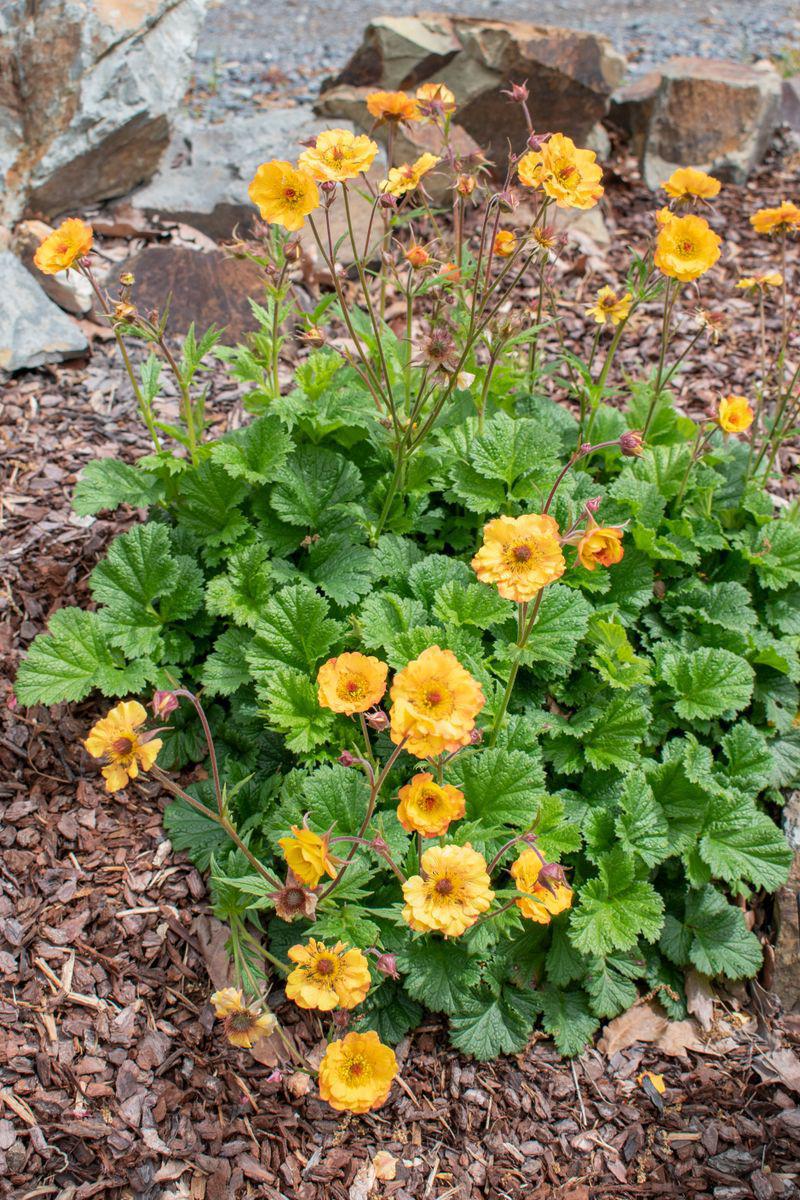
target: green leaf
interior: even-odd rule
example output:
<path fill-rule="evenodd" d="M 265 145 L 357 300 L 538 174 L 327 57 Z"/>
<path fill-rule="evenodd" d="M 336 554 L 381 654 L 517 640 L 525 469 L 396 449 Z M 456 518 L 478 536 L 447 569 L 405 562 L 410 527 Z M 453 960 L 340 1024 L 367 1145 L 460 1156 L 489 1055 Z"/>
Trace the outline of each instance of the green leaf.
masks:
<path fill-rule="evenodd" d="M 459 582 L 451 581 L 441 588 L 434 601 L 433 610 L 435 616 L 445 624 L 472 625 L 484 630 L 502 622 L 514 615 L 512 603 L 499 596 L 496 591 L 479 583 L 472 583 L 465 586 Z"/>
<path fill-rule="evenodd" d="M 225 573 L 215 576 L 208 582 L 206 590 L 206 608 L 212 615 L 228 617 L 236 624 L 255 628 L 269 599 L 271 568 L 267 558 L 267 548 L 256 542 L 232 554 L 228 560 Z"/>
<path fill-rule="evenodd" d="M 385 580 L 393 587 L 406 583 L 411 567 L 423 557 L 423 552 L 417 544 L 408 538 L 389 533 L 380 537 L 375 551 L 376 567 L 376 578 Z"/>
<path fill-rule="evenodd" d="M 271 674 L 278 666 L 290 667 L 310 676 L 322 659 L 327 657 L 335 643 L 342 635 L 343 627 L 328 616 L 328 602 L 308 585 L 300 583 L 282 589 L 270 598 L 260 614 L 256 629 L 256 635 L 246 655 L 254 678 L 259 688 L 267 688 Z"/>
<path fill-rule="evenodd" d="M 528 640 L 525 659 L 533 663 L 541 661 L 567 665 L 574 661 L 577 647 L 586 633 L 592 606 L 578 591 L 560 584 L 552 584 L 544 590 L 536 622 Z"/>
<path fill-rule="evenodd" d="M 309 813 L 309 822 L 312 828 L 321 834 L 334 827 L 337 834 L 349 835 L 356 834 L 361 825 L 369 804 L 369 788 L 362 772 L 336 764 L 319 767 L 308 776 L 303 787 L 303 802 Z"/>
<path fill-rule="evenodd" d="M 585 971 L 585 960 L 569 939 L 567 922 L 563 920 L 551 921 L 552 939 L 551 944 L 547 952 L 545 968 L 548 980 L 558 987 L 563 987 L 581 978 Z"/>
<path fill-rule="evenodd" d="M 781 831 L 767 815 L 756 808 L 752 800 L 745 796 L 736 797 L 724 795 L 715 798 L 711 803 L 708 816 L 699 845 L 700 854 L 715 876 L 735 885 L 744 879 L 770 892 L 785 884 L 792 862 L 792 853 Z"/>
<path fill-rule="evenodd" d="M 73 509 L 78 516 L 93 515 L 103 510 L 114 510 L 124 504 L 134 507 L 149 508 L 163 498 L 164 490 L 163 484 L 155 475 L 123 462 L 119 459 L 105 458 L 89 462 L 80 474 L 73 496 Z"/>
<path fill-rule="evenodd" d="M 111 643 L 123 647 L 131 656 L 150 655 L 160 652 L 162 619 L 156 607 L 156 601 L 176 588 L 179 581 L 178 565 L 173 557 L 169 531 L 166 526 L 151 522 L 135 527 L 112 542 L 106 557 L 93 571 L 90 582 L 93 598 L 108 610 L 100 616 Z"/>
<path fill-rule="evenodd" d="M 59 610 L 51 617 L 47 633 L 38 635 L 20 664 L 15 684 L 15 694 L 22 705 L 47 704 L 80 701 L 94 689 L 113 697 L 138 693 L 155 677 L 156 669 L 151 661 L 144 659 L 128 664 L 123 663 L 121 653 L 111 647 L 97 613 L 83 611 L 75 607 L 67 607 Z"/>
<path fill-rule="evenodd" d="M 726 785 L 735 791 L 739 791 L 754 795 L 769 787 L 773 762 L 767 741 L 763 734 L 746 721 L 740 721 L 727 732 L 722 739 L 722 748 L 728 764 L 724 767 L 724 777 Z"/>
<path fill-rule="evenodd" d="M 625 951 L 634 946 L 641 935 L 648 941 L 654 941 L 661 931 L 663 920 L 663 902 L 650 883 L 635 879 L 632 864 L 622 848 L 616 848 L 601 859 L 599 875 L 585 884 L 580 890 L 578 906 L 572 911 L 570 922 L 570 935 L 575 946 L 584 953 L 603 956 L 614 950 Z"/>
<path fill-rule="evenodd" d="M 774 738 L 769 743 L 772 759 L 772 769 L 770 782 L 773 787 L 797 787 L 800 783 L 800 730 L 793 731 Z"/>
<path fill-rule="evenodd" d="M 489 829 L 503 824 L 522 829 L 532 825 L 537 813 L 544 786 L 544 773 L 538 757 L 521 751 L 509 751 L 496 747 L 485 749 L 475 755 L 463 755 L 456 759 L 448 771 L 448 779 L 464 792 L 467 821 L 479 821 Z"/>
<path fill-rule="evenodd" d="M 532 1033 L 534 1016 L 537 1006 L 534 998 L 537 993 L 525 992 L 510 986 L 505 986 L 498 997 L 486 988 L 471 996 L 463 996 L 460 1009 L 450 1017 L 450 1038 L 455 1047 L 481 1061 L 488 1061 L 503 1053 L 516 1053 L 524 1049 Z"/>
<path fill-rule="evenodd" d="M 362 602 L 358 615 L 358 621 L 364 646 L 372 650 L 388 650 L 400 634 L 405 633 L 425 623 L 426 613 L 422 604 L 418 601 L 387 591 L 375 591 Z"/>
<path fill-rule="evenodd" d="M 317 696 L 316 686 L 308 676 L 290 668 L 271 670 L 259 688 L 259 696 L 266 702 L 266 715 L 271 725 L 286 736 L 287 748 L 301 754 L 309 753 L 328 741 L 334 722 L 334 715 L 328 710 L 320 707 Z"/>
<path fill-rule="evenodd" d="M 185 529 L 209 547 L 217 547 L 232 544 L 240 538 L 247 528 L 247 522 L 239 507 L 249 490 L 244 480 L 232 478 L 221 464 L 208 461 L 198 468 L 188 471 L 181 477 L 178 505 L 180 520 Z"/>
<path fill-rule="evenodd" d="M 354 1025 L 358 1031 L 375 1030 L 382 1042 L 394 1046 L 411 1030 L 416 1028 L 420 1023 L 423 1013 L 422 1006 L 407 995 L 401 985 L 391 980 L 387 980 L 378 988 L 373 990 L 358 1011 L 362 1014 Z"/>
<path fill-rule="evenodd" d="M 360 544 L 355 544 L 345 536 L 333 535 L 321 538 L 311 546 L 304 571 L 308 578 L 336 603 L 342 606 L 352 606 L 371 590 L 375 563 L 373 551 Z"/>
<path fill-rule="evenodd" d="M 599 1027 L 599 1021 L 590 1011 L 585 993 L 581 989 L 571 988 L 566 991 L 549 984 L 532 993 L 534 1005 L 541 1014 L 542 1024 L 546 1032 L 552 1036 L 559 1053 L 567 1057 L 574 1057 L 582 1052 Z"/>
<path fill-rule="evenodd" d="M 277 417 L 268 415 L 259 418 L 247 426 L 231 433 L 213 445 L 211 451 L 212 461 L 221 465 L 232 478 L 240 478 L 251 484 L 266 483 L 276 479 L 292 448 L 292 440 Z"/>
<path fill-rule="evenodd" d="M 695 650 L 678 652 L 670 649 L 662 657 L 660 664 L 661 675 L 676 697 L 675 709 L 678 715 L 688 720 L 700 719 L 705 720 L 737 713 L 748 705 L 753 692 L 754 674 L 752 667 L 740 656 L 721 648 L 701 647 Z"/>
<path fill-rule="evenodd" d="M 456 943 L 434 938 L 418 938 L 412 940 L 398 958 L 398 966 L 404 977 L 404 985 L 411 996 L 425 1005 L 428 1009 L 450 1013 L 459 1013 L 463 1001 L 464 991 L 478 984 L 480 977 L 478 961 L 470 956 L 464 947 Z"/>
<path fill-rule="evenodd" d="M 681 853 L 693 845 L 703 825 L 710 799 L 708 787 L 690 778 L 684 755 L 679 755 L 658 764 L 646 764 L 646 774 L 655 799 L 668 824 L 668 839 L 675 853 Z"/>
<path fill-rule="evenodd" d="M 638 765 L 640 758 L 639 746 L 648 729 L 650 714 L 642 694 L 633 691 L 613 698 L 604 708 L 599 718 L 583 737 L 583 747 L 588 763 L 601 770 L 614 767 L 624 772 Z"/>
<path fill-rule="evenodd" d="M 769 625 L 776 627 L 783 634 L 794 636 L 800 635 L 800 586 L 795 585 L 768 598 L 764 607 L 765 618 Z"/>
<path fill-rule="evenodd" d="M 318 911 L 315 923 L 308 929 L 307 934 L 329 944 L 340 941 L 350 946 L 366 949 L 380 941 L 380 927 L 366 915 L 366 910 L 356 905 L 342 904 L 329 911 Z"/>
<path fill-rule="evenodd" d="M 175 851 L 188 851 L 192 863 L 201 871 L 208 871 L 212 855 L 217 855 L 232 845 L 228 836 L 218 823 L 205 816 L 182 800 L 176 799 L 168 804 L 163 814 L 163 825 Z"/>
<path fill-rule="evenodd" d="M 613 1017 L 632 1006 L 637 999 L 638 991 L 633 981 L 644 973 L 645 966 L 644 961 L 638 961 L 629 955 L 617 955 L 599 959 L 592 959 L 586 981 L 586 985 L 590 998 L 590 1006 L 593 1013 L 599 1017 Z"/>
<path fill-rule="evenodd" d="M 790 584 L 800 582 L 800 527 L 785 517 L 762 526 L 752 532 L 750 542 L 742 547 L 743 555 L 753 566 L 761 584 L 769 590 L 781 590 Z"/>
<path fill-rule="evenodd" d="M 278 472 L 278 482 L 273 490 L 271 501 L 273 508 L 284 521 L 314 531 L 325 531 L 348 513 L 348 506 L 361 496 L 364 487 L 357 466 L 340 455 L 318 446 L 301 446 Z"/>
<path fill-rule="evenodd" d="M 734 979 L 754 976 L 762 963 L 762 951 L 757 937 L 745 927 L 744 912 L 728 903 L 711 884 L 700 890 L 689 892 L 686 901 L 684 923 L 671 919 L 661 943 L 662 948 L 669 958 L 681 965 L 688 960 L 702 973 L 710 976 L 721 975 Z"/>
<path fill-rule="evenodd" d="M 656 866 L 665 860 L 672 852 L 669 840 L 669 831 L 667 822 L 642 771 L 636 770 L 627 775 L 620 802 L 621 811 L 616 820 L 615 831 L 623 850 L 629 854 L 637 854 L 649 868 Z"/>
<path fill-rule="evenodd" d="M 207 657 L 202 668 L 201 677 L 205 691 L 211 696 L 220 695 L 229 696 L 252 681 L 246 651 L 252 641 L 252 636 L 247 630 L 231 627 L 223 632 L 216 640 L 213 651 Z"/>
<path fill-rule="evenodd" d="M 650 683 L 650 663 L 644 658 L 636 655 L 630 643 L 624 626 L 616 622 L 594 619 L 590 627 L 590 640 L 596 648 L 591 660 L 592 665 L 610 686 L 627 690 L 635 686 Z"/>
<path fill-rule="evenodd" d="M 719 626 L 727 630 L 735 630 L 747 633 L 755 627 L 757 617 L 750 605 L 750 594 L 742 584 L 732 581 L 705 584 L 695 579 L 683 587 L 671 601 L 670 605 L 676 612 L 696 620 Z"/>
<path fill-rule="evenodd" d="M 457 559 L 442 555 L 429 555 L 412 566 L 408 574 L 408 585 L 412 593 L 431 611 L 441 590 L 446 584 L 453 582 L 465 586 L 475 582 L 474 574 L 465 564 Z"/>
<path fill-rule="evenodd" d="M 451 491 L 453 496 L 471 512 L 481 515 L 496 511 L 505 505 L 507 499 L 505 486 L 497 479 L 488 479 L 468 463 L 461 462 L 452 470 Z M 449 493 L 447 498 L 452 498 Z"/>
<path fill-rule="evenodd" d="M 535 473 L 542 473 L 551 469 L 560 450 L 560 439 L 557 433 L 534 419 L 527 418 L 515 419 L 500 411 L 485 424 L 485 432 L 474 441 L 470 455 L 471 464 L 480 474 L 489 479 L 499 479 L 510 487 L 517 481 Z"/>

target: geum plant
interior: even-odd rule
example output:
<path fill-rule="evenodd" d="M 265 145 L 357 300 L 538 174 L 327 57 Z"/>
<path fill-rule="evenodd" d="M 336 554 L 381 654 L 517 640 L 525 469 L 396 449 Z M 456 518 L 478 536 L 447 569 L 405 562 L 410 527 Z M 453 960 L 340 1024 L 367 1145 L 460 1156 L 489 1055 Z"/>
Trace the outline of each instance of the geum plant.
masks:
<path fill-rule="evenodd" d="M 664 184 L 670 204 L 655 215 L 653 243 L 634 256 L 624 288 L 601 287 L 586 313 L 595 333 L 587 355 L 563 327 L 556 210 L 593 207 L 604 190 L 594 154 L 561 135 L 531 137 L 494 190 L 482 163 L 458 160 L 449 144 L 454 98 L 442 84 L 417 93 L 375 93 L 368 105 L 389 148 L 386 178 L 376 187 L 366 174 L 379 150 L 371 136 L 330 129 L 291 162 L 261 165 L 249 191 L 264 220 L 257 240 L 233 247 L 265 267 L 259 331 L 247 346 L 221 347 L 216 330 L 173 353 L 163 317 L 136 311 L 127 277 L 112 301 L 91 273 L 91 229 L 73 219 L 42 243 L 39 267 L 85 271 L 114 327 L 154 449 L 134 466 L 106 458 L 87 467 L 75 490 L 75 510 L 83 516 L 128 503 L 149 507 L 149 520 L 117 538 L 90 578 L 94 609 L 61 608 L 21 665 L 16 688 L 21 703 L 77 701 L 95 689 L 112 698 L 156 689 L 150 708 L 126 699 L 95 725 L 85 744 L 114 792 L 146 772 L 175 797 L 164 819 L 171 840 L 209 874 L 214 912 L 228 923 L 235 985 L 211 997 L 231 1043 L 246 1047 L 267 1032 L 286 1037 L 263 997 L 275 977 L 297 1007 L 331 1013 L 330 1041 L 319 1068 L 320 1094 L 336 1108 L 364 1111 L 385 1101 L 397 1068 L 392 1046 L 430 1010 L 447 1014 L 452 1044 L 482 1059 L 524 1048 L 538 1019 L 565 1055 L 578 1054 L 602 1020 L 652 992 L 675 1018 L 685 1014 L 684 969 L 736 980 L 758 972 L 763 951 L 747 920 L 748 899 L 785 881 L 791 855 L 771 815 L 799 774 L 800 519 L 794 506 L 777 516 L 766 488 L 798 410 L 787 241 L 800 227 L 800 210 L 786 202 L 751 219 L 781 245 L 782 271 L 746 281 L 761 308 L 780 299 L 779 345 L 764 346 L 754 400 L 727 394 L 699 425 L 674 408 L 672 387 L 695 346 L 714 354 L 720 321 L 700 303 L 701 280 L 721 256 L 721 240 L 706 218 L 720 183 L 698 170 L 680 169 Z M 247 385 L 252 423 L 215 441 L 206 438 L 204 370 L 214 353 Z M 658 364 L 640 378 L 619 378 L 614 355 L 629 329 L 656 314 L 662 328 Z M 331 285 L 309 315 L 295 292 L 306 224 Z M 395 164 L 396 129 L 401 122 L 427 121 L 440 132 L 441 153 Z M 174 372 L 182 399 L 180 426 L 159 420 L 161 368 Z M 306 352 L 283 394 L 277 367 L 293 322 Z M 350 207 L 357 188 L 371 205 L 366 237 L 359 245 Z M 451 182 L 452 213 L 425 193 L 433 171 Z M 138 376 L 126 345 L 134 337 L 151 348 Z M 332 238 L 334 205 L 344 213 L 344 240 Z M 511 95 L 527 112 L 522 84 Z"/>

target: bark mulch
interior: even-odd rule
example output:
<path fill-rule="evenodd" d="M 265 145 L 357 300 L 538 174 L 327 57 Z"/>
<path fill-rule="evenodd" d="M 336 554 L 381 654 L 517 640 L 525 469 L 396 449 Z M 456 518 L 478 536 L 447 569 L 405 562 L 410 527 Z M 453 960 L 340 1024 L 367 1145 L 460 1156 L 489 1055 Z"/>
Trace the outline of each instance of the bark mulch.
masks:
<path fill-rule="evenodd" d="M 81 520 L 70 513 L 69 498 L 78 470 L 92 457 L 116 452 L 129 459 L 146 449 L 123 378 L 107 344 L 100 342 L 90 363 L 24 376 L 8 386 L 2 400 L 1 458 L 4 476 L 0 648 L 7 668 L 0 719 L 0 981 L 0 1197 L 84 1200 L 93 1197 L 204 1200 L 365 1200 L 369 1195 L 411 1200 L 506 1198 L 585 1200 L 659 1196 L 760 1200 L 799 1196 L 800 1074 L 791 1046 L 800 1044 L 800 1018 L 770 1019 L 770 997 L 758 989 L 727 998 L 729 1019 L 690 1039 L 683 1053 L 637 1044 L 605 1054 L 593 1048 L 573 1065 L 559 1061 L 549 1041 L 536 1039 L 523 1054 L 483 1066 L 448 1050 L 443 1026 L 432 1020 L 400 1046 L 401 1077 L 387 1106 L 367 1117 L 338 1116 L 306 1090 L 305 1079 L 267 1047 L 257 1058 L 227 1046 L 213 1029 L 208 980 L 225 982 L 224 931 L 209 914 L 203 878 L 165 839 L 160 822 L 162 800 L 148 784 L 109 799 L 79 744 L 98 709 L 92 704 L 20 711 L 10 685 L 18 656 L 59 605 L 88 601 L 87 578 L 109 538 L 137 516 Z M 735 257 L 703 287 L 705 307 L 723 306 L 736 323 L 733 341 L 718 355 L 703 354 L 683 393 L 696 410 L 725 390 L 744 390 L 753 368 L 752 307 L 730 297 L 732 280 L 766 261 L 767 246 L 743 228 L 742 213 L 788 194 L 792 167 L 775 160 L 743 192 L 731 191 L 715 210 Z M 570 262 L 588 294 L 617 273 L 626 243 L 649 227 L 652 202 L 624 173 L 609 189 L 615 243 L 607 255 L 572 252 Z M 304 1051 L 318 1049 L 323 1028 L 313 1016 L 284 1008 L 286 1026 Z M 645 327 L 622 357 L 638 373 L 655 348 L 652 331 Z M 216 391 L 219 425 L 240 419 L 235 393 Z M 665 1076 L 664 1096 L 637 1078 L 645 1069 Z M 396 1177 L 377 1159 L 378 1149 L 392 1155 Z M 577 306 L 574 332 L 587 330 Z M 734 1021 L 736 1008 L 756 1015 Z"/>

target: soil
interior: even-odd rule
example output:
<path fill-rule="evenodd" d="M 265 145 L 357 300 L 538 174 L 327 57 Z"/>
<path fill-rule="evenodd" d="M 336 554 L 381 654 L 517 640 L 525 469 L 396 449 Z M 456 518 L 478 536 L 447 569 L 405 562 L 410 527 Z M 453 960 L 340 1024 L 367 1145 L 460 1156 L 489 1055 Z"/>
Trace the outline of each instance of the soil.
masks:
<path fill-rule="evenodd" d="M 209 913 L 204 881 L 182 855 L 174 854 L 159 821 L 164 798 L 147 782 L 111 799 L 79 742 L 99 710 L 95 703 L 20 711 L 9 683 L 21 653 L 59 605 L 88 602 L 87 579 L 109 539 L 141 514 L 129 511 L 110 519 L 78 519 L 69 510 L 70 493 L 79 469 L 94 456 L 118 453 L 129 461 L 147 449 L 124 378 L 107 342 L 97 336 L 91 361 L 15 378 L 2 395 L 3 564 L 0 642 L 7 674 L 0 718 L 3 817 L 0 838 L 0 1197 L 142 1200 L 365 1200 L 368 1195 L 414 1200 L 590 1199 L 662 1196 L 725 1200 L 799 1196 L 800 1018 L 777 1019 L 774 999 L 759 985 L 725 994 L 710 1014 L 701 996 L 691 1025 L 659 1044 L 602 1042 L 572 1065 L 559 1061 L 549 1041 L 537 1039 L 520 1055 L 481 1066 L 447 1049 L 443 1027 L 432 1019 L 398 1048 L 402 1076 L 385 1108 L 363 1118 L 338 1115 L 307 1091 L 306 1080 L 267 1045 L 255 1057 L 226 1045 L 215 1028 L 207 995 L 225 979 L 224 931 Z M 771 244 L 754 236 L 741 215 L 791 192 L 797 164 L 774 156 L 744 189 L 725 189 L 711 217 L 725 237 L 725 258 L 684 306 L 724 310 L 731 322 L 719 351 L 698 354 L 681 387 L 687 409 L 699 413 L 725 391 L 747 390 L 756 362 L 753 305 L 732 288 L 738 276 L 771 263 Z M 625 159 L 610 176 L 606 208 L 613 242 L 607 254 L 588 242 L 570 248 L 563 268 L 573 281 L 567 331 L 577 342 L 592 337 L 582 308 L 602 282 L 619 282 L 629 245 L 642 244 L 652 227 L 652 202 Z M 285 1005 L 278 991 L 270 998 L 300 1048 L 313 1053 L 323 1037 L 318 1018 Z M 622 365 L 637 375 L 657 351 L 652 319 L 637 324 L 624 351 Z M 219 376 L 209 400 L 217 431 L 242 418 L 235 390 Z M 395 1158 L 396 1179 L 376 1182 L 372 1159 L 379 1149 Z M 645 1070 L 665 1077 L 663 1096 L 641 1075 Z M 643 1036 L 647 1010 L 634 1014 L 634 1035 Z"/>

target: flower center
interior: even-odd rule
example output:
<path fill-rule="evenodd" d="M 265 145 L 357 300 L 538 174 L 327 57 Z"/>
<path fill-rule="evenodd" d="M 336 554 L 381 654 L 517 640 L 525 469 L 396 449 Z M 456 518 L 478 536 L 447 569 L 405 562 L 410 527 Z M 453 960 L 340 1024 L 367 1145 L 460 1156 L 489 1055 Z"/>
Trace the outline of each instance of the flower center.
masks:
<path fill-rule="evenodd" d="M 694 250 L 694 246 L 692 242 L 688 240 L 684 240 L 679 247 L 680 252 L 687 257 L 693 254 Z"/>
<path fill-rule="evenodd" d="M 342 1072 L 346 1082 L 351 1084 L 363 1082 L 369 1071 L 368 1064 L 366 1060 L 361 1056 L 353 1056 L 345 1061 L 343 1065 Z"/>
<path fill-rule="evenodd" d="M 304 893 L 302 889 L 298 888 L 290 888 L 285 890 L 282 900 L 284 907 L 289 910 L 301 909 L 304 905 Z"/>
<path fill-rule="evenodd" d="M 248 1009 L 243 1009 L 229 1015 L 227 1022 L 231 1030 L 235 1032 L 247 1032 L 253 1028 L 255 1022 L 253 1013 Z"/>
<path fill-rule="evenodd" d="M 444 877 L 438 880 L 434 886 L 434 889 L 437 894 L 444 897 L 451 895 L 454 889 L 453 883 L 451 879 Z"/>
<path fill-rule="evenodd" d="M 135 746 L 135 739 L 129 736 L 125 735 L 116 739 L 111 745 L 111 753 L 116 757 L 122 758 L 130 756 Z"/>
<path fill-rule="evenodd" d="M 431 789 L 423 793 L 420 798 L 420 805 L 426 812 L 430 812 L 437 808 L 439 804 L 439 794 Z"/>
<path fill-rule="evenodd" d="M 363 698 L 366 693 L 366 682 L 361 676 L 355 675 L 349 675 L 338 684 L 337 691 L 339 698 L 347 700 L 359 700 Z"/>
<path fill-rule="evenodd" d="M 331 958 L 321 957 L 316 964 L 316 973 L 324 977 L 328 977 L 334 974 L 337 966 Z"/>
<path fill-rule="evenodd" d="M 526 563 L 531 559 L 532 555 L 531 547 L 523 544 L 515 547 L 512 552 L 514 559 L 520 563 Z"/>

